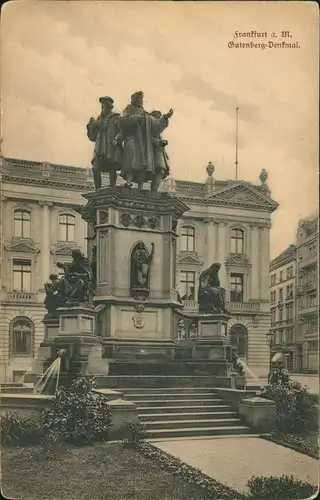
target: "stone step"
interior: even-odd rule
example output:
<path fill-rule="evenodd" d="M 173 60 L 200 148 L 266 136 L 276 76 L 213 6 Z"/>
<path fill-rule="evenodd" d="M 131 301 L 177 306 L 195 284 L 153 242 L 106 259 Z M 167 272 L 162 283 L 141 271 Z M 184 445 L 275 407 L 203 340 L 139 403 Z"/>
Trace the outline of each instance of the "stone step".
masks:
<path fill-rule="evenodd" d="M 144 422 L 157 421 L 182 420 L 191 420 L 195 421 L 205 419 L 233 418 L 236 418 L 236 413 L 231 411 L 204 412 L 176 412 L 168 413 L 167 409 L 162 413 L 146 413 L 144 414 L 139 411 L 140 420 Z"/>
<path fill-rule="evenodd" d="M 138 406 L 137 409 L 140 416 L 151 414 L 159 414 L 159 410 L 161 410 L 161 413 L 166 414 L 178 413 L 182 415 L 186 413 L 214 413 L 224 411 L 230 411 L 230 407 L 224 404 L 214 405 L 197 405 L 191 406 L 188 404 L 184 405 L 178 406 L 168 406 L 164 408 L 160 406 Z"/>
<path fill-rule="evenodd" d="M 202 393 L 207 393 L 214 394 L 215 389 L 208 387 L 150 387 L 136 387 L 134 388 L 125 388 L 121 389 L 122 392 L 129 395 L 132 394 L 146 394 L 150 393 L 155 394 L 161 394 L 165 391 L 167 393 L 179 393 L 192 394 L 193 392 Z"/>
<path fill-rule="evenodd" d="M 168 420 L 164 421 L 160 420 L 156 421 L 144 421 L 146 428 L 151 430 L 158 429 L 168 429 L 183 428 L 187 429 L 196 427 L 198 428 L 203 427 L 207 428 L 211 426 L 220 427 L 234 426 L 241 425 L 241 421 L 237 418 L 217 418 L 213 419 L 203 419 L 199 420 L 195 419 L 181 420 Z"/>
<path fill-rule="evenodd" d="M 15 394 L 24 394 L 24 393 L 28 394 L 33 393 L 33 388 L 29 387 L 10 387 L 6 386 L 4 387 L 0 387 L 0 392 L 4 394 L 6 393 Z"/>
<path fill-rule="evenodd" d="M 142 400 L 146 401 L 151 400 L 162 400 L 181 399 L 188 400 L 207 399 L 212 398 L 215 396 L 209 391 L 199 393 L 196 391 L 189 393 L 179 393 L 178 391 L 172 392 L 162 392 L 164 391 L 156 393 L 152 392 L 143 394 L 141 393 L 136 393 L 132 394 L 128 393 L 124 393 L 127 400 L 136 401 Z"/>
<path fill-rule="evenodd" d="M 210 388 L 214 387 L 225 388 L 230 388 L 230 380 L 225 376 L 209 376 L 205 375 L 185 376 L 187 375 L 181 376 L 177 375 L 173 376 L 155 375 L 121 375 L 111 376 L 113 375 L 104 376 L 100 375 L 95 377 L 98 387 L 111 388 L 120 390 L 123 388 L 166 388 L 170 387 L 174 388 L 181 387 L 204 387 Z"/>
<path fill-rule="evenodd" d="M 250 434 L 250 428 L 242 425 L 234 426 L 215 426 L 214 425 L 206 427 L 177 428 L 171 429 L 151 429 L 146 431 L 147 438 L 162 438 L 185 437 L 203 436 L 226 435 L 233 435 Z"/>
<path fill-rule="evenodd" d="M 136 400 L 132 397 L 131 401 L 135 402 L 140 406 L 138 407 L 145 406 L 157 406 L 161 407 L 166 406 L 183 406 L 190 405 L 188 406 L 202 405 L 223 404 L 223 401 L 220 399 L 211 398 L 193 399 L 185 399 L 180 397 L 180 399 L 173 398 L 173 399 L 142 399 Z"/>

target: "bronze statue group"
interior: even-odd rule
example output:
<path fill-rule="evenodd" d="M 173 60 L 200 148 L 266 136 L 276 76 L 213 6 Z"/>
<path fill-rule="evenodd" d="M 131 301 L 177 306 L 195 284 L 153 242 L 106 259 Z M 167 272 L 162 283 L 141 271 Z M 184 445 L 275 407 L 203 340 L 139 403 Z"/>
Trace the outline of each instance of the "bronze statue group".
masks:
<path fill-rule="evenodd" d="M 162 139 L 161 134 L 168 125 L 173 112 L 172 108 L 168 113 L 164 114 L 156 110 L 150 113 L 145 110 L 143 101 L 144 97 L 143 92 L 137 91 L 131 97 L 131 102 L 124 110 L 122 114 L 114 112 L 114 100 L 110 97 L 100 97 L 101 113 L 97 119 L 91 118 L 87 126 L 87 135 L 90 141 L 95 143 L 92 165 L 95 188 L 100 190 L 102 182 L 102 172 L 108 172 L 110 181 L 110 187 L 116 187 L 118 172 L 124 180 L 130 188 L 134 182 L 141 190 L 145 182 L 151 181 L 151 191 L 157 191 L 162 180 L 169 175 L 169 160 L 165 148 L 168 142 Z"/>
<path fill-rule="evenodd" d="M 94 181 L 96 190 L 100 189 L 102 184 L 102 173 L 106 171 L 109 175 L 111 189 L 116 186 L 118 172 L 126 182 L 126 186 L 131 187 L 133 183 L 137 184 L 139 189 L 143 189 L 144 183 L 151 180 L 151 191 L 156 193 L 162 180 L 169 175 L 169 163 L 166 151 L 167 141 L 162 139 L 161 134 L 167 127 L 173 114 L 172 108 L 165 115 L 158 111 L 147 112 L 144 108 L 144 93 L 139 91 L 132 94 L 130 104 L 126 106 L 122 114 L 113 111 L 115 101 L 110 97 L 100 97 L 101 113 L 97 119 L 90 118 L 87 128 L 87 135 L 90 141 L 95 142 L 92 164 Z M 66 307 L 75 306 L 81 303 L 91 304 L 94 293 L 96 277 L 96 254 L 91 262 L 85 258 L 80 250 L 73 250 L 71 264 L 65 265 L 57 262 L 57 266 L 64 270 L 63 276 L 59 278 L 56 274 L 51 274 L 49 278 L 51 282 L 45 284 L 46 295 L 45 306 L 50 315 L 54 315 L 58 307 Z M 228 313 L 225 307 L 224 289 L 221 287 L 218 275 L 220 264 L 216 263 L 202 272 L 200 277 L 198 299 L 200 313 Z M 145 286 L 148 279 L 150 263 L 154 251 L 153 246 L 151 253 L 142 245 L 134 250 L 131 274 L 131 288 L 140 288 Z"/>

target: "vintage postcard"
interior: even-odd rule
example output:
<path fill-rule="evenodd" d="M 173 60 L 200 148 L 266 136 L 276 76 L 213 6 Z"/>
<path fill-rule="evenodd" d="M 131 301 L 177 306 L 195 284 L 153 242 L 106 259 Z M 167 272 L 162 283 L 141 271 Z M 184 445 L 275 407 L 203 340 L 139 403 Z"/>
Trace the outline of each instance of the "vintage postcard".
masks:
<path fill-rule="evenodd" d="M 63 500 L 134 500 L 303 499 L 316 497 L 319 480 L 319 203 L 319 14 L 316 2 L 298 1 L 261 2 L 249 1 L 27 1 L 7 2 L 1 12 L 1 147 L 0 410 L 2 493 L 5 498 Z"/>

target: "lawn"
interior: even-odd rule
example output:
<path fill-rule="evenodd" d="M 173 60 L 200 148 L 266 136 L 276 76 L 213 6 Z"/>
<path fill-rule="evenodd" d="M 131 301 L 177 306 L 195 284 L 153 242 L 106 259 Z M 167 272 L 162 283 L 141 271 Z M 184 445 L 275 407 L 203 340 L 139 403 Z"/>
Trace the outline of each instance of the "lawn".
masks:
<path fill-rule="evenodd" d="M 97 500 L 102 499 L 109 500 L 181 500 L 197 500 L 204 499 L 204 493 L 200 487 L 190 485 L 181 479 L 164 470 L 131 448 L 125 448 L 119 443 L 101 443 L 80 448 L 70 447 L 53 460 L 45 460 L 39 448 L 35 447 L 29 448 L 3 447 L 1 457 L 2 481 L 2 493 L 6 498 L 49 500 Z"/>

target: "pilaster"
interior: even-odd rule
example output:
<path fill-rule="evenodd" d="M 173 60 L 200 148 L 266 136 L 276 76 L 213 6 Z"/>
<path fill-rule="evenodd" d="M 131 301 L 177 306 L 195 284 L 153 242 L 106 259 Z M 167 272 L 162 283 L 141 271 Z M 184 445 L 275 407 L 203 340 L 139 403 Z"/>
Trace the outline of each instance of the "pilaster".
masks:
<path fill-rule="evenodd" d="M 41 253 L 40 257 L 41 265 L 41 283 L 45 283 L 48 280 L 50 272 L 50 213 L 50 209 L 53 205 L 53 202 L 42 201 L 38 201 L 41 208 Z"/>

